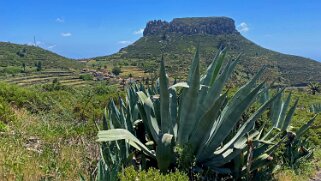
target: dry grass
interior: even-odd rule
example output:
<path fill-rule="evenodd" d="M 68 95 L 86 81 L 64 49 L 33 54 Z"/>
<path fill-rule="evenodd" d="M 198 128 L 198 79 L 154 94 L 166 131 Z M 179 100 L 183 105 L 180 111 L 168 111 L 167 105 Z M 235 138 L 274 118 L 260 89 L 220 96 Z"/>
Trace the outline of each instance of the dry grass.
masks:
<path fill-rule="evenodd" d="M 95 159 L 98 155 L 97 145 L 83 136 L 68 137 L 62 132 L 51 136 L 46 127 L 55 127 L 55 120 L 50 120 L 54 123 L 45 123 L 38 117 L 31 115 L 26 110 L 15 110 L 18 120 L 15 122 L 9 124 L 9 131 L 2 133 L 0 141 L 0 180 L 39 180 L 43 179 L 66 180 L 79 180 L 81 174 L 88 176 L 92 172 L 95 165 Z M 32 138 L 37 138 L 37 143 L 30 143 Z"/>

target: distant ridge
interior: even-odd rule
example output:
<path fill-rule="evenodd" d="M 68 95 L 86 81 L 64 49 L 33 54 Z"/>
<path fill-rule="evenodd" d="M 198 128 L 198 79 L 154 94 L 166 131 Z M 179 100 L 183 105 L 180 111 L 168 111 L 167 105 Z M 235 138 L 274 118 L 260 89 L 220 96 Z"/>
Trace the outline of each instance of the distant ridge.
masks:
<path fill-rule="evenodd" d="M 158 65 L 158 61 L 161 54 L 165 57 L 167 68 L 173 75 L 178 74 L 188 67 L 192 58 L 196 46 L 200 44 L 201 56 L 203 65 L 209 63 L 214 53 L 221 47 L 227 47 L 229 57 L 234 57 L 241 53 L 243 54 L 237 73 L 240 80 L 251 76 L 261 67 L 264 65 L 268 68 L 265 78 L 289 85 L 294 85 L 305 84 L 312 81 L 316 81 L 321 82 L 321 63 L 314 60 L 292 55 L 288 55 L 273 51 L 263 48 L 244 37 L 236 30 L 234 20 L 227 17 L 195 17 L 190 18 L 176 18 L 169 22 L 158 20 L 149 21 L 144 30 L 144 36 L 132 44 L 122 49 L 118 53 L 108 56 L 99 57 L 93 58 L 99 61 L 112 61 L 118 63 L 123 63 L 136 64 L 147 71 L 153 71 Z"/>
<path fill-rule="evenodd" d="M 35 46 L 23 45 L 5 42 L 0 42 L 0 67 L 15 66 L 21 66 L 24 62 L 28 66 L 34 66 L 37 62 L 41 61 L 44 68 L 48 68 L 69 69 L 73 69 L 79 68 L 83 66 L 83 64 L 79 62 L 59 55 L 50 51 Z"/>

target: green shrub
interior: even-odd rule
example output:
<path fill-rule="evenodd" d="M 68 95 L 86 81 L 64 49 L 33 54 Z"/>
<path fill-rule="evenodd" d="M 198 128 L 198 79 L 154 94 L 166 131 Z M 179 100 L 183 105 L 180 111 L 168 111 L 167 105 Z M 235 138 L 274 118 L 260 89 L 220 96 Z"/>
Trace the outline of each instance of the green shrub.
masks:
<path fill-rule="evenodd" d="M 17 74 L 23 72 L 23 69 L 21 67 L 9 66 L 10 67 L 5 67 L 1 69 L 0 68 L 0 73 L 9 74 Z"/>
<path fill-rule="evenodd" d="M 2 97 L 0 97 L 0 131 L 6 131 L 7 127 L 6 129 L 6 124 L 9 122 L 14 121 L 16 119 L 15 115 L 10 106 L 7 102 L 6 103 Z"/>
<path fill-rule="evenodd" d="M 61 84 L 58 79 L 54 79 L 51 84 L 46 84 L 42 85 L 42 89 L 45 91 L 53 91 L 66 90 L 71 89 L 68 86 L 64 85 Z"/>
<path fill-rule="evenodd" d="M 4 83 L 0 83 L 0 97 L 1 97 L 7 102 L 19 108 L 25 108 L 28 110 L 32 112 L 36 112 L 45 110 L 49 110 L 51 105 L 50 101 L 50 97 L 44 95 L 43 93 L 31 88 L 29 89 L 17 86 Z"/>
<path fill-rule="evenodd" d="M 100 84 L 96 86 L 93 88 L 95 94 L 101 95 L 108 94 L 114 92 L 116 92 L 116 87 L 114 87 L 102 84 Z"/>
<path fill-rule="evenodd" d="M 112 72 L 114 74 L 117 76 L 118 75 L 122 72 L 120 67 L 113 67 Z"/>
<path fill-rule="evenodd" d="M 132 166 L 125 169 L 124 174 L 119 174 L 119 177 L 121 181 L 185 181 L 189 180 L 188 176 L 185 174 L 178 171 L 172 173 L 166 174 L 165 175 L 160 173 L 160 171 L 154 168 L 147 169 L 149 170 L 147 171 L 136 171 Z"/>
<path fill-rule="evenodd" d="M 93 80 L 93 75 L 91 74 L 83 74 L 79 76 L 79 78 L 86 81 Z"/>

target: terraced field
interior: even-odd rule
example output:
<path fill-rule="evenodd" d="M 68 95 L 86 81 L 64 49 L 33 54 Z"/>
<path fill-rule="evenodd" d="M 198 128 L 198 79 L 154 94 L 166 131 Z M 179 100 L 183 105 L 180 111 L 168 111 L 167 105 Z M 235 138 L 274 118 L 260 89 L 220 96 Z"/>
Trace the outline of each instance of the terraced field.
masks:
<path fill-rule="evenodd" d="M 74 72 L 70 71 L 50 70 L 52 71 L 47 71 L 28 74 L 21 74 L 17 76 L 14 77 L 0 78 L 1 81 L 1 79 L 8 83 L 10 83 L 22 86 L 28 86 L 44 84 L 49 83 L 56 79 L 63 85 L 74 86 L 83 86 L 88 85 L 93 82 L 91 81 L 84 81 L 78 77 L 82 74 L 81 73 Z"/>

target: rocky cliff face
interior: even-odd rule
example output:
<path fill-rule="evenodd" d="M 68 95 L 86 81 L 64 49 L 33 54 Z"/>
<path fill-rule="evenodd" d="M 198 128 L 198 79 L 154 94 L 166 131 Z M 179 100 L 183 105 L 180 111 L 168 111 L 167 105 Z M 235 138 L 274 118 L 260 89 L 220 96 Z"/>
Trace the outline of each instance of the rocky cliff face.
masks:
<path fill-rule="evenodd" d="M 239 34 L 235 27 L 235 23 L 233 19 L 225 17 L 204 17 L 200 18 L 178 18 L 174 19 L 170 22 L 163 21 L 159 20 L 149 21 L 146 26 L 144 30 L 144 36 L 148 36 L 157 35 L 163 36 L 168 33 L 177 33 L 186 35 L 203 34 L 211 35 L 230 34 Z"/>

